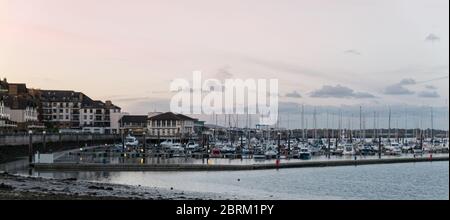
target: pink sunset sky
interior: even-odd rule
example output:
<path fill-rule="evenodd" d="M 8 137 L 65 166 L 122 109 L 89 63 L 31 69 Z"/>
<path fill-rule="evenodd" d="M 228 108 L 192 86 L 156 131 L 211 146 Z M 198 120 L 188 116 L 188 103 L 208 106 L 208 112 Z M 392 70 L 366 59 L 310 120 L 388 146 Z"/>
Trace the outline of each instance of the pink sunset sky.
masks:
<path fill-rule="evenodd" d="M 0 0 L 0 77 L 6 77 L 11 82 L 26 82 L 29 87 L 49 89 L 69 89 L 83 92 L 97 99 L 109 99 L 131 112 L 143 113 L 170 98 L 169 83 L 176 78 L 192 78 L 191 72 L 200 69 L 206 77 L 265 78 L 278 78 L 280 82 L 281 101 L 314 105 L 388 105 L 393 104 L 443 106 L 448 99 L 449 81 L 449 0 L 231 0 L 126 0 Z"/>

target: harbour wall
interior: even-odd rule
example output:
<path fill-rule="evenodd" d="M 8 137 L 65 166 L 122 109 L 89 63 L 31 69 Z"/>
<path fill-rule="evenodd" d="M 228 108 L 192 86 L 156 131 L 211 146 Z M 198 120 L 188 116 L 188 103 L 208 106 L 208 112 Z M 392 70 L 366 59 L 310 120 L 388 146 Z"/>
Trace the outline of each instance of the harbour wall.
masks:
<path fill-rule="evenodd" d="M 74 142 L 80 142 L 95 141 L 93 142 L 114 140 L 120 138 L 116 135 L 92 134 L 46 134 L 45 139 L 46 143 L 58 143 L 63 142 L 61 143 Z M 6 135 L 0 134 L 0 147 L 5 146 L 23 146 L 29 144 L 29 135 L 25 135 L 21 134 L 15 135 L 14 134 Z M 42 144 L 44 140 L 44 134 L 32 134 L 32 140 L 33 144 Z"/>
<path fill-rule="evenodd" d="M 251 170 L 262 170 L 273 169 L 294 168 L 319 167 L 351 166 L 379 164 L 412 163 L 419 162 L 449 161 L 449 156 L 439 156 L 439 157 L 395 158 L 369 159 L 347 160 L 310 161 L 284 163 L 276 164 L 262 164 L 240 165 L 189 164 L 86 164 L 64 163 L 42 164 L 35 164 L 31 165 L 37 170 L 42 171 L 108 171 L 112 172 L 129 171 L 207 171 L 228 171 Z"/>

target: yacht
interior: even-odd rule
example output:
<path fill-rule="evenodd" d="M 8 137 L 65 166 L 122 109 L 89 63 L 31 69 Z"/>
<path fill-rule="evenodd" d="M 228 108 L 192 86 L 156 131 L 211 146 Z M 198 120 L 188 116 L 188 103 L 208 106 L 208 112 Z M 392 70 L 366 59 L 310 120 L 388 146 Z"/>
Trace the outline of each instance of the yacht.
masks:
<path fill-rule="evenodd" d="M 200 146 L 197 144 L 193 142 L 189 142 L 186 146 L 186 150 L 191 151 L 196 151 L 200 149 Z"/>
<path fill-rule="evenodd" d="M 268 159 L 273 159 L 277 157 L 278 153 L 277 151 L 270 149 L 268 150 L 264 153 L 264 154 L 267 160 Z"/>
<path fill-rule="evenodd" d="M 418 144 L 416 145 L 415 145 L 413 149 L 413 153 L 415 156 L 419 155 L 423 155 L 423 148 Z"/>
<path fill-rule="evenodd" d="M 126 147 L 130 147 L 134 148 L 138 147 L 139 143 L 139 142 L 136 137 L 129 135 L 125 138 L 125 145 Z"/>
<path fill-rule="evenodd" d="M 301 148 L 299 151 L 299 159 L 306 160 L 307 160 L 311 159 L 312 155 L 310 150 L 307 148 Z"/>
<path fill-rule="evenodd" d="M 396 142 L 392 142 L 386 146 L 385 145 L 386 153 L 386 154 L 391 155 L 401 155 L 402 151 L 402 148 L 400 144 Z"/>
<path fill-rule="evenodd" d="M 355 155 L 356 153 L 355 149 L 354 148 L 353 144 L 349 143 L 348 143 L 344 145 L 343 150 L 343 155 Z"/>

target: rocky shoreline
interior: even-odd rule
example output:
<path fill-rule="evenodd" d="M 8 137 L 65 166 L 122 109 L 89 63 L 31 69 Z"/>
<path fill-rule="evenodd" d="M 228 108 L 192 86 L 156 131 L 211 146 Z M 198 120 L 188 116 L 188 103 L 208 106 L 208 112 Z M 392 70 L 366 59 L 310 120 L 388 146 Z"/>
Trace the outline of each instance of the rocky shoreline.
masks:
<path fill-rule="evenodd" d="M 33 177 L 14 175 L 7 173 L 0 173 L 0 200 L 218 200 L 237 199 L 219 194 L 204 193 L 180 191 L 172 188 L 170 190 L 153 187 L 132 186 L 126 185 L 112 184 L 82 181 L 75 179 L 49 179 L 38 177 Z"/>

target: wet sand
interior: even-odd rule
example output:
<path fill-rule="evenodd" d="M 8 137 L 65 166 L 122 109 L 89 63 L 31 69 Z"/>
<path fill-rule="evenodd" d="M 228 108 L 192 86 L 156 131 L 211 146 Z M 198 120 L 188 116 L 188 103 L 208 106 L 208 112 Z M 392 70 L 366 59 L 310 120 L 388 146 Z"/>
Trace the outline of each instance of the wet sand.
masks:
<path fill-rule="evenodd" d="M 98 199 L 107 200 L 214 200 L 218 200 L 237 199 L 235 198 L 229 198 L 225 195 L 208 193 L 188 192 L 175 189 L 164 189 L 153 187 L 134 186 L 81 181 L 74 179 L 66 179 L 62 180 L 52 179 L 48 179 L 37 177 L 32 177 L 13 175 L 6 173 L 0 173 L 0 200 L 100 200 Z"/>

